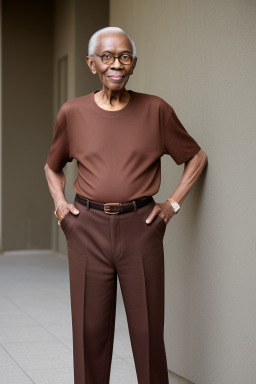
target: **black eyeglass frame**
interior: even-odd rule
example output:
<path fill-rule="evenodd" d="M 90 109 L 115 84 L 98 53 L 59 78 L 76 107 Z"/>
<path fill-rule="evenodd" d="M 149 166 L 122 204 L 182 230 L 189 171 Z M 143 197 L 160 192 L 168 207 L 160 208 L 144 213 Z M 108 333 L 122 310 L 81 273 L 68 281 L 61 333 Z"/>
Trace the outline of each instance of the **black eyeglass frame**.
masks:
<path fill-rule="evenodd" d="M 132 62 L 134 57 L 132 55 L 128 54 L 126 55 L 129 56 L 131 58 L 131 62 L 126 64 L 121 62 L 120 59 L 120 57 L 124 54 L 122 54 L 118 56 L 115 56 L 111 54 L 113 53 L 109 53 L 112 55 L 114 60 L 110 63 L 104 63 L 103 60 L 103 56 L 106 54 L 101 55 L 95 54 L 93 55 L 100 57 L 102 61 L 104 64 L 109 65 L 113 64 L 115 61 L 117 57 L 118 59 L 120 63 L 120 64 L 125 65 L 130 65 Z"/>

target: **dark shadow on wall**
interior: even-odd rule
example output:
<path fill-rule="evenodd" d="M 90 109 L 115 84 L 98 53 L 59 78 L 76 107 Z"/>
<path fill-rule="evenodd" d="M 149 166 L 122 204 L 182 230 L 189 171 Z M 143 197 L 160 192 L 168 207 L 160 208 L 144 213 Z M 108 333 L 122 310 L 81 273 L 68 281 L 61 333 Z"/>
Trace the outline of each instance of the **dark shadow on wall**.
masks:
<path fill-rule="evenodd" d="M 207 163 L 199 178 L 192 191 L 191 190 L 191 194 L 193 194 L 193 204 L 191 205 L 190 214 L 192 215 L 194 224 L 196 224 L 192 227 L 195 229 L 195 226 L 198 221 L 198 220 L 202 206 L 203 195 L 204 193 L 204 188 L 206 181 L 207 177 L 208 163 Z"/>
<path fill-rule="evenodd" d="M 2 100 L 2 142 L 3 148 L 2 152 L 3 176 L 2 180 L 3 190 L 2 196 L 3 216 L 3 250 L 36 249 L 48 249 L 51 245 L 51 201 L 45 180 L 43 169 L 46 160 L 45 155 L 50 145 L 52 134 L 53 76 L 53 4 L 51 0 L 40 1 L 28 0 L 24 1 L 12 0 L 2 0 Z"/>

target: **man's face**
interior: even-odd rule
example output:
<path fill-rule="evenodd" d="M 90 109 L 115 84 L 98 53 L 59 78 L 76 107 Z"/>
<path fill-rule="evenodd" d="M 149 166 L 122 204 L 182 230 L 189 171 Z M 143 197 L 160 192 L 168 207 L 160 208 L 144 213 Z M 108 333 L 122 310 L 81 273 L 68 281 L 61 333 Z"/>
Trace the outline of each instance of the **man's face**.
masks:
<path fill-rule="evenodd" d="M 109 89 L 118 91 L 124 88 L 136 64 L 137 58 L 133 58 L 132 64 L 125 65 L 121 64 L 118 59 L 115 59 L 114 63 L 110 64 L 104 64 L 99 56 L 95 56 L 91 57 L 87 55 L 87 62 L 91 70 L 94 74 L 98 73 L 98 75 L 104 87 L 104 86 Z M 125 53 L 132 55 L 132 47 L 128 39 L 125 35 L 121 34 L 108 34 L 99 37 L 97 47 L 96 45 L 95 54 L 102 55 L 105 53 L 112 53 L 115 57 Z"/>

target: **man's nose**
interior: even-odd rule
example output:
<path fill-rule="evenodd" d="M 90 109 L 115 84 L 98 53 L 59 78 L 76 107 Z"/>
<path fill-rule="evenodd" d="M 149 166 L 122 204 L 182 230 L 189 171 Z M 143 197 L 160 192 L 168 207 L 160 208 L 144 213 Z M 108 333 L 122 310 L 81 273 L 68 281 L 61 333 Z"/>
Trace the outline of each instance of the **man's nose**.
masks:
<path fill-rule="evenodd" d="M 110 67 L 118 68 L 122 67 L 122 65 L 119 60 L 118 57 L 115 57 L 114 61 L 111 65 Z"/>

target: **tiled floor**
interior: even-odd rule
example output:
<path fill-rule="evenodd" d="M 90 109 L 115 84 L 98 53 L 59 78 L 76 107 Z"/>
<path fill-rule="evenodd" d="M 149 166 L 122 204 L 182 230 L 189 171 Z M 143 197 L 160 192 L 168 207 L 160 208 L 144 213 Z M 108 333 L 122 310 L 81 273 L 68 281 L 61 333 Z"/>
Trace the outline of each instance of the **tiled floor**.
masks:
<path fill-rule="evenodd" d="M 68 262 L 65 256 L 48 252 L 7 252 L 0 255 L 0 383 L 7 384 L 73 384 L 72 329 L 71 321 L 70 298 L 68 272 Z M 137 380 L 124 307 L 119 285 L 118 283 L 116 326 L 110 384 L 137 384 Z"/>

